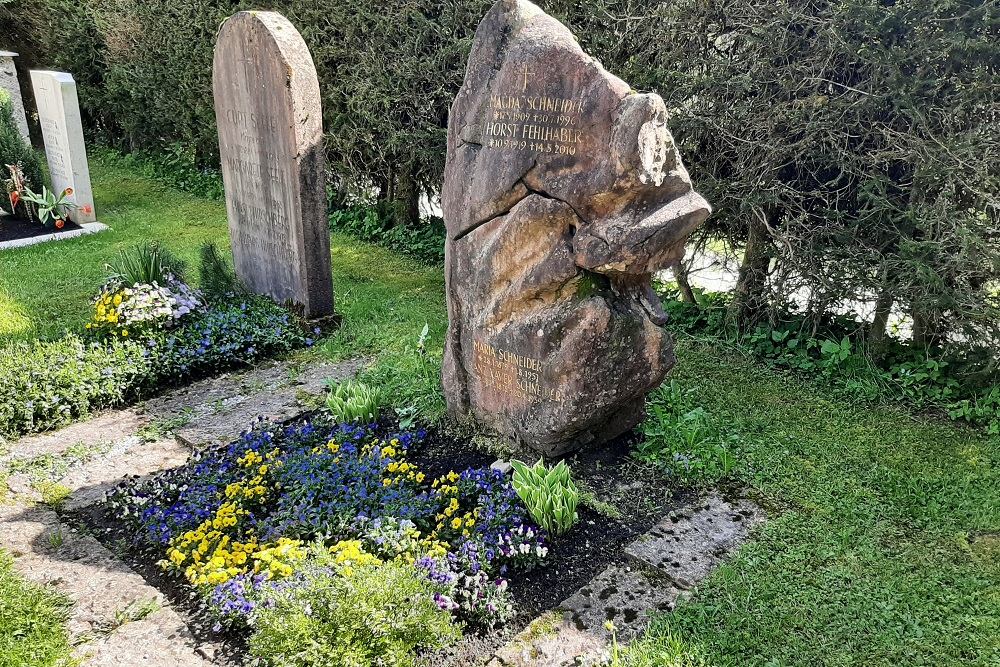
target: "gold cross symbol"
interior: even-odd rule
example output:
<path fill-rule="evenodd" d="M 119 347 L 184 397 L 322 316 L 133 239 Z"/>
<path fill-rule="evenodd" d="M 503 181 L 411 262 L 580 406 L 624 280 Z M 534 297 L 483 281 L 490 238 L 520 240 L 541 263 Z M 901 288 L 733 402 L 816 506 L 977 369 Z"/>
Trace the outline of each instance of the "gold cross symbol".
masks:
<path fill-rule="evenodd" d="M 524 82 L 522 92 L 526 91 L 528 80 L 529 74 L 534 74 L 529 72 L 526 62 L 524 65 Z"/>

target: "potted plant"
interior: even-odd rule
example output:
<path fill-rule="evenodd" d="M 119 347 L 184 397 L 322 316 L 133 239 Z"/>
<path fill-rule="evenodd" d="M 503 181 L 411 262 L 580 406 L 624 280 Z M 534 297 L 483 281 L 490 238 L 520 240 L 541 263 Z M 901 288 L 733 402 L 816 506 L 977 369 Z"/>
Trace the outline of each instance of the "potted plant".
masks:
<path fill-rule="evenodd" d="M 37 209 L 37 214 L 42 224 L 48 226 L 50 222 L 58 231 L 63 228 L 69 212 L 77 206 L 66 198 L 72 196 L 73 192 L 72 188 L 66 188 L 58 195 L 43 185 L 41 194 L 37 194 L 26 188 L 20 194 L 20 198 L 35 205 Z"/>

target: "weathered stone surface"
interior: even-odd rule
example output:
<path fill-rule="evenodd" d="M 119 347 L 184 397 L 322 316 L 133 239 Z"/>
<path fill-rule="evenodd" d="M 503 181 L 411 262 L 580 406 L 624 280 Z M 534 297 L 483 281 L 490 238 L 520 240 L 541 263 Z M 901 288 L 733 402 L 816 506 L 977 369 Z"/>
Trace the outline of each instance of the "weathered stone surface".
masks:
<path fill-rule="evenodd" d="M 745 500 L 729 502 L 713 494 L 696 506 L 672 512 L 643 536 L 626 547 L 626 554 L 637 561 L 661 572 L 682 588 L 691 588 L 706 577 L 745 541 L 753 528 L 764 521 L 764 514 L 758 507 Z"/>
<path fill-rule="evenodd" d="M 672 343 L 662 327 L 666 318 L 650 286 L 651 274 L 681 256 L 685 239 L 710 213 L 709 205 L 694 191 L 666 125 L 667 113 L 659 96 L 637 93 L 581 50 L 570 30 L 525 0 L 499 0 L 477 29 L 464 83 L 451 109 L 443 200 L 447 228 L 446 267 L 449 319 L 443 378 L 450 411 L 457 416 L 470 416 L 551 456 L 612 437 L 632 427 L 641 416 L 644 395 L 659 384 L 673 364 Z"/>
<path fill-rule="evenodd" d="M 26 436 L 15 441 L 10 445 L 9 453 L 0 457 L 0 465 L 12 459 L 30 459 L 42 456 L 57 456 L 72 448 L 90 448 L 121 441 L 134 436 L 145 422 L 135 409 L 124 409 L 99 413 L 84 421 L 77 422 L 57 430 Z"/>
<path fill-rule="evenodd" d="M 215 49 L 213 71 L 213 88 L 229 223 L 235 267 L 240 278 L 254 291 L 300 305 L 306 317 L 315 318 L 333 314 L 333 293 L 325 187 L 325 157 L 322 144 L 322 115 L 319 85 L 314 63 L 300 34 L 285 17 L 273 12 L 238 12 L 222 25 Z"/>
<path fill-rule="evenodd" d="M 613 636 L 604 623 L 612 621 L 618 642 L 630 641 L 644 632 L 652 615 L 672 612 L 679 601 L 692 595 L 691 589 L 710 574 L 747 539 L 752 528 L 764 520 L 763 512 L 755 505 L 745 500 L 730 502 L 713 495 L 671 513 L 644 535 L 625 548 L 627 560 L 609 566 L 559 605 L 560 618 L 554 611 L 542 615 L 496 653 L 489 667 L 544 665 L 553 667 L 606 664 L 607 648 Z"/>
<path fill-rule="evenodd" d="M 107 493 L 125 478 L 132 476 L 142 476 L 183 465 L 191 453 L 189 448 L 174 438 L 165 438 L 146 443 L 137 437 L 117 442 L 114 447 L 93 460 L 71 467 L 58 483 L 72 492 L 64 504 L 66 510 L 77 510 L 105 500 Z"/>
<path fill-rule="evenodd" d="M 550 612 L 536 619 L 524 630 L 497 652 L 487 667 L 595 667 L 606 663 L 609 656 L 606 640 L 598 634 L 582 629 Z"/>
<path fill-rule="evenodd" d="M 190 448 L 199 448 L 231 442 L 236 439 L 260 417 L 277 421 L 290 419 L 305 411 L 302 399 L 323 395 L 327 379 L 342 380 L 352 377 L 363 364 L 363 360 L 353 359 L 335 364 L 321 363 L 300 367 L 287 362 L 269 362 L 249 371 L 229 374 L 198 382 L 147 403 L 146 409 L 155 419 L 169 421 L 179 418 L 187 422 L 175 430 L 176 438 Z"/>
<path fill-rule="evenodd" d="M 19 55 L 14 52 L 0 50 L 0 87 L 8 92 L 11 97 L 13 117 L 18 129 L 25 141 L 30 144 L 29 132 L 18 78 L 13 58 Z"/>
<path fill-rule="evenodd" d="M 17 571 L 30 580 L 53 587 L 73 601 L 66 628 L 76 645 L 75 653 L 85 667 L 121 667 L 142 665 L 146 667 L 207 667 L 209 663 L 196 654 L 195 641 L 183 619 L 170 607 L 163 595 L 117 559 L 92 537 L 81 534 L 60 521 L 55 512 L 41 507 L 24 507 L 0 505 L 0 547 L 12 555 Z M 143 618 L 132 618 L 127 612 L 153 600 L 161 608 Z"/>
<path fill-rule="evenodd" d="M 43 137 L 48 167 L 53 190 L 59 193 L 70 187 L 73 193 L 66 198 L 77 206 L 69 212 L 68 217 L 78 224 L 90 223 L 96 220 L 93 196 L 76 86 L 73 76 L 63 72 L 32 70 L 30 75 Z"/>
<path fill-rule="evenodd" d="M 668 583 L 626 566 L 613 565 L 609 567 L 560 605 L 560 609 L 566 612 L 565 619 L 578 629 L 595 634 L 610 641 L 610 634 L 603 624 L 610 620 L 616 628 L 619 640 L 634 638 L 645 630 L 651 613 L 671 612 L 681 591 Z"/>

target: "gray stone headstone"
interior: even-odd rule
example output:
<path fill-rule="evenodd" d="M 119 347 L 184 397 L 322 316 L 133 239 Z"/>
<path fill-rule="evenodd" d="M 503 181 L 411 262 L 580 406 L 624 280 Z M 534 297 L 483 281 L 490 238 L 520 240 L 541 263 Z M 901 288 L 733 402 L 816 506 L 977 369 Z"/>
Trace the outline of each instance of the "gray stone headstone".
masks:
<path fill-rule="evenodd" d="M 57 193 L 71 187 L 73 193 L 66 198 L 77 206 L 67 216 L 75 222 L 82 224 L 96 221 L 96 217 L 81 117 L 75 81 L 71 75 L 63 72 L 32 70 L 30 74 L 43 138 L 52 187 Z"/>
<path fill-rule="evenodd" d="M 30 144 L 29 131 L 21 92 L 13 58 L 17 57 L 18 53 L 0 50 L 0 87 L 11 95 L 13 116 L 20 132 L 25 141 Z"/>
<path fill-rule="evenodd" d="M 641 418 L 646 394 L 661 383 L 674 362 L 672 341 L 663 326 L 667 318 L 651 287 L 651 274 L 682 257 L 685 240 L 709 215 L 710 205 L 695 192 L 666 125 L 667 111 L 659 95 L 637 93 L 585 53 L 568 28 L 526 0 L 499 0 L 477 28 L 463 84 L 451 108 L 442 200 L 446 228 L 446 271 L 449 325 L 443 368 L 443 385 L 451 414 L 471 418 L 550 456 L 609 439 L 635 426 Z"/>
<path fill-rule="evenodd" d="M 314 64 L 303 39 L 288 20 L 274 12 L 239 12 L 222 24 L 214 53 L 213 86 L 231 241 L 237 275 L 254 291 L 299 305 L 308 319 L 326 316 L 333 313 L 333 292 L 325 188 L 325 157 L 322 141 L 322 117 L 319 84 Z"/>

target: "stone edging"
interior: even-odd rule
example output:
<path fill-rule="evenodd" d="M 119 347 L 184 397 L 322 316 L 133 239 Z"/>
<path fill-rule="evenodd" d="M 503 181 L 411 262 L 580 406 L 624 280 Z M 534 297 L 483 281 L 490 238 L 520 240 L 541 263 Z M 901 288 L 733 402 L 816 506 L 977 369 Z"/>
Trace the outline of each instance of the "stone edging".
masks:
<path fill-rule="evenodd" d="M 99 222 L 82 223 L 81 229 L 30 237 L 0 242 L 0 250 L 11 249 L 31 246 L 52 241 L 59 241 L 97 233 L 110 229 L 107 225 Z"/>

